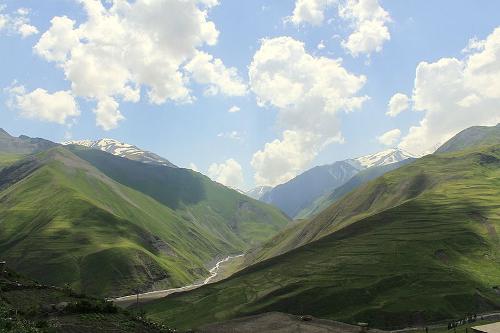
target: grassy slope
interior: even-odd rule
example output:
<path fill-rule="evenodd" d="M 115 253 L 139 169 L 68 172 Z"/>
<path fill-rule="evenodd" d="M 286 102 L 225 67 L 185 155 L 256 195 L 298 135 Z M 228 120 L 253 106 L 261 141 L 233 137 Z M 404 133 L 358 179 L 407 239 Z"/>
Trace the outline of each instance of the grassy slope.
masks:
<path fill-rule="evenodd" d="M 408 159 L 403 161 L 387 165 L 369 168 L 361 171 L 349 180 L 348 182 L 323 196 L 319 198 L 312 204 L 298 214 L 297 218 L 301 219 L 312 218 L 339 200 L 344 196 L 368 182 L 377 178 L 389 172 L 408 164 L 414 161 L 414 159 Z"/>
<path fill-rule="evenodd" d="M 244 250 L 265 240 L 282 229 L 288 224 L 288 220 L 278 209 L 250 198 L 212 181 L 207 177 L 188 169 L 174 168 L 145 164 L 110 155 L 100 151 L 72 147 L 74 153 L 94 166 L 106 175 L 120 183 L 144 193 L 177 212 L 186 219 L 201 227 L 209 230 L 220 235 L 223 240 L 229 239 L 240 243 L 239 249 Z"/>
<path fill-rule="evenodd" d="M 215 257 L 244 251 L 251 244 L 278 231 L 287 221 L 278 210 L 239 195 L 221 186 L 217 188 L 204 177 L 187 170 L 178 170 L 185 173 L 184 178 L 197 180 L 209 199 L 190 204 L 189 208 L 185 208 L 184 200 L 180 200 L 176 211 L 154 199 L 154 194 L 148 186 L 157 184 L 163 188 L 175 187 L 176 175 L 170 178 L 160 174 L 155 175 L 152 171 L 160 169 L 177 170 L 172 168 L 150 166 L 101 153 L 117 161 L 116 170 L 120 170 L 120 164 L 134 163 L 135 171 L 145 180 L 136 184 L 137 190 L 114 181 L 89 164 L 64 148 L 57 148 L 36 156 L 33 170 L 20 163 L 0 174 L 0 253 L 19 271 L 42 281 L 59 285 L 68 283 L 75 289 L 98 295 L 121 295 L 131 293 L 134 288 L 144 289 L 181 286 L 205 277 L 208 273 L 204 266 Z M 5 179 L 16 179 L 16 176 L 23 179 L 11 186 L 2 184 Z M 18 170 L 31 170 L 29 175 Z M 147 182 L 151 175 L 154 182 Z"/>
<path fill-rule="evenodd" d="M 453 152 L 465 149 L 474 146 L 486 145 L 490 145 L 497 144 L 500 140 L 500 123 L 496 126 L 476 126 L 468 128 L 459 133 L 444 144 L 435 152 L 438 153 L 444 153 Z"/>
<path fill-rule="evenodd" d="M 0 152 L 0 170 L 16 162 L 24 157 L 24 155 L 20 154 L 8 153 Z"/>
<path fill-rule="evenodd" d="M 229 279 L 194 291 L 172 296 L 151 304 L 147 309 L 152 318 L 168 321 L 177 326 L 189 327 L 255 313 L 278 311 L 298 314 L 305 313 L 321 317 L 349 322 L 364 321 L 380 327 L 404 326 L 414 321 L 429 321 L 458 317 L 468 312 L 479 312 L 500 308 L 500 297 L 491 287 L 500 285 L 499 231 L 500 227 L 500 146 L 474 151 L 426 157 L 410 165 L 387 174 L 352 193 L 310 222 L 305 229 L 293 228 L 303 238 L 315 241 L 284 254 L 259 263 L 244 270 Z"/>
<path fill-rule="evenodd" d="M 113 181 L 68 151 L 58 148 L 38 156 L 44 165 L 26 178 L 0 192 L 0 250 L 2 257 L 11 262 L 14 268 L 47 283 L 61 284 L 68 283 L 76 289 L 95 294 L 124 294 L 137 287 L 148 288 L 154 280 L 160 280 L 166 286 L 179 286 L 206 275 L 204 264 L 218 254 L 239 251 L 243 245 L 238 240 L 222 242 L 218 236 L 200 228 L 179 216 L 173 211 L 147 196 Z M 153 245 L 154 235 L 161 239 L 158 247 Z"/>

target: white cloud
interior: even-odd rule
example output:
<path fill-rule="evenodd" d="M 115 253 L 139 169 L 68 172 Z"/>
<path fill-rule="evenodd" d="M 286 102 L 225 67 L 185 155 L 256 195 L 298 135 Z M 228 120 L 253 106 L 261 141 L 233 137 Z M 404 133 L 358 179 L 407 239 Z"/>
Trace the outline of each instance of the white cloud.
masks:
<path fill-rule="evenodd" d="M 218 137 L 228 139 L 235 140 L 240 141 L 238 140 L 242 140 L 242 138 L 241 134 L 237 131 L 233 131 L 229 132 L 222 132 L 217 135 Z"/>
<path fill-rule="evenodd" d="M 236 113 L 241 111 L 240 107 L 236 106 L 232 106 L 228 111 L 230 113 Z"/>
<path fill-rule="evenodd" d="M 401 131 L 398 129 L 394 129 L 385 133 L 378 137 L 377 138 L 378 141 L 383 144 L 387 146 L 394 146 L 399 140 L 401 136 Z"/>
<path fill-rule="evenodd" d="M 339 8 L 339 16 L 352 22 L 355 28 L 353 33 L 347 39 L 342 41 L 342 46 L 348 50 L 353 56 L 357 56 L 362 53 L 380 52 L 385 42 L 390 40 L 390 33 L 386 23 L 391 20 L 389 14 L 380 5 L 377 0 L 348 0 L 347 3 Z"/>
<path fill-rule="evenodd" d="M 322 24 L 325 18 L 324 11 L 330 6 L 336 3 L 338 0 L 296 0 L 295 7 L 292 16 L 288 19 L 297 26 L 304 23 L 308 23 L 312 25 L 317 26 Z"/>
<path fill-rule="evenodd" d="M 26 8 L 21 8 L 17 9 L 14 13 L 4 13 L 5 7 L 0 5 L 0 32 L 3 30 L 8 33 L 20 35 L 23 38 L 38 34 L 39 32 L 37 28 L 31 24 L 29 16 L 30 10 Z"/>
<path fill-rule="evenodd" d="M 162 104 L 168 101 L 183 103 L 194 101 L 189 88 L 189 74 L 198 82 L 209 85 L 209 92 L 233 95 L 242 95 L 246 89 L 234 68 L 226 68 L 221 60 L 199 50 L 203 45 L 216 45 L 219 33 L 213 22 L 208 19 L 208 9 L 218 4 L 217 0 L 139 0 L 132 2 L 121 0 L 115 0 L 105 7 L 101 0 L 79 0 L 88 16 L 80 25 L 66 17 L 53 17 L 50 29 L 44 33 L 34 48 L 35 52 L 48 61 L 55 62 L 64 72 L 74 94 L 96 102 L 97 124 L 104 128 L 115 128 L 118 122 L 124 119 L 119 110 L 119 103 L 124 102 L 138 102 L 141 98 L 141 89 L 145 90 L 150 103 Z"/>
<path fill-rule="evenodd" d="M 31 92 L 27 92 L 24 86 L 14 86 L 7 89 L 7 91 L 10 95 L 10 100 L 9 105 L 13 108 L 19 110 L 22 117 L 61 124 L 66 124 L 68 119 L 68 118 L 77 117 L 80 113 L 75 100 L 71 93 L 67 91 L 59 91 L 54 93 L 50 93 L 43 89 L 37 89 Z"/>
<path fill-rule="evenodd" d="M 380 6 L 378 0 L 296 0 L 295 7 L 292 16 L 288 19 L 296 25 L 308 23 L 314 26 L 320 26 L 325 20 L 325 13 L 330 6 L 337 5 L 339 17 L 350 24 L 352 31 L 348 37 L 342 41 L 342 45 L 351 55 L 355 57 L 361 54 L 369 54 L 373 52 L 380 52 L 385 42 L 390 40 L 390 33 L 386 24 L 391 21 L 389 13 Z"/>
<path fill-rule="evenodd" d="M 342 142 L 338 113 L 342 111 L 348 112 L 360 108 L 367 97 L 356 95 L 366 82 L 366 78 L 349 73 L 342 65 L 340 60 L 323 57 L 315 57 L 307 53 L 303 43 L 288 37 L 263 40 L 261 47 L 255 54 L 249 69 L 250 87 L 256 95 L 259 105 L 278 108 L 278 126 L 283 129 L 282 138 L 266 144 L 264 149 L 255 153 L 252 160 L 252 165 L 256 172 L 255 179 L 259 185 L 276 185 L 288 180 L 304 169 L 324 147 L 334 142 Z"/>
<path fill-rule="evenodd" d="M 109 130 L 113 129 L 117 127 L 119 122 L 124 119 L 123 115 L 119 112 L 119 104 L 111 97 L 103 97 L 98 101 L 97 106 L 93 111 L 96 115 L 96 124 L 100 127 L 105 130 Z"/>
<path fill-rule="evenodd" d="M 190 169 L 196 172 L 199 172 L 199 169 L 195 163 L 191 162 L 188 167 Z"/>
<path fill-rule="evenodd" d="M 483 41 L 478 41 L 479 45 L 484 45 L 462 59 L 452 58 L 443 58 L 433 63 L 421 62 L 417 67 L 413 97 L 414 109 L 423 113 L 423 118 L 418 126 L 411 127 L 408 134 L 402 140 L 400 147 L 406 150 L 418 153 L 429 153 L 458 132 L 473 125 L 494 125 L 500 122 L 500 58 L 500 27 L 498 27 Z"/>
<path fill-rule="evenodd" d="M 235 160 L 231 158 L 220 164 L 214 163 L 209 167 L 208 172 L 208 176 L 214 180 L 226 186 L 234 188 L 242 188 L 244 185 L 244 179 L 241 165 Z"/>
<path fill-rule="evenodd" d="M 394 117 L 407 110 L 408 110 L 410 101 L 407 95 L 400 93 L 396 93 L 398 94 L 393 95 L 390 100 L 388 106 L 388 110 L 386 114 L 387 115 L 391 117 Z"/>
<path fill-rule="evenodd" d="M 322 39 L 318 45 L 317 44 L 317 49 L 320 50 L 322 50 L 326 48 L 326 46 L 323 40 Z"/>
<path fill-rule="evenodd" d="M 214 59 L 211 55 L 204 52 L 197 52 L 196 56 L 185 66 L 186 70 L 190 73 L 194 80 L 199 83 L 208 85 L 207 94 L 210 95 L 221 93 L 228 96 L 241 96 L 245 95 L 247 91 L 247 87 L 239 76 L 236 68 L 226 68 L 220 59 Z"/>

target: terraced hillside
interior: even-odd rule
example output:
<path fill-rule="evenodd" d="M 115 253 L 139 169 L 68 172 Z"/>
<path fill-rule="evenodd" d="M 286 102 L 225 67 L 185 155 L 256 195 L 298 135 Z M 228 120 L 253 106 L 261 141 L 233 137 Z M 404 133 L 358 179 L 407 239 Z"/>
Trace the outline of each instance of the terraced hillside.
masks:
<path fill-rule="evenodd" d="M 270 246 L 266 255 L 278 254 L 283 248 L 283 244 L 293 250 L 260 262 L 221 282 L 151 303 L 146 309 L 152 318 L 187 327 L 253 314 L 275 311 L 297 314 L 309 314 L 322 318 L 338 320 L 350 323 L 361 321 L 380 328 L 402 327 L 415 322 L 425 322 L 458 317 L 468 312 L 477 313 L 500 308 L 500 295 L 497 288 L 500 284 L 500 247 L 498 231 L 500 227 L 500 145 L 447 154 L 432 155 L 378 178 L 348 195 L 311 221 L 282 233 L 273 241 L 278 250 Z"/>
<path fill-rule="evenodd" d="M 202 194 L 196 197 L 178 197 L 176 210 L 168 207 L 147 184 L 143 189 L 138 183 L 124 185 L 109 177 L 87 162 L 62 146 L 21 160 L 0 171 L 0 254 L 18 271 L 43 282 L 58 285 L 69 284 L 74 289 L 95 295 L 118 296 L 131 293 L 136 288 L 143 290 L 184 285 L 208 275 L 207 264 L 217 256 L 243 252 L 252 243 L 263 239 L 264 235 L 253 231 L 259 223 L 269 234 L 277 232 L 288 223 L 287 219 L 277 210 L 212 182 L 202 175 L 186 170 L 179 170 L 189 182 L 183 185 Z M 146 180 L 153 169 L 157 170 L 158 184 L 168 188 L 177 177 L 162 179 L 161 167 L 146 170 L 151 166 L 96 151 L 111 160 L 119 171 L 119 163 L 134 163 L 134 171 Z"/>

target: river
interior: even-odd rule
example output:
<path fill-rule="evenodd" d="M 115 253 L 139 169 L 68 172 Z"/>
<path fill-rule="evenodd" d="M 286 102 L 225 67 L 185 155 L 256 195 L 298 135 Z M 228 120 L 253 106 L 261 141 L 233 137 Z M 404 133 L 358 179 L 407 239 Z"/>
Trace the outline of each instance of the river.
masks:
<path fill-rule="evenodd" d="M 198 283 L 189 285 L 182 287 L 163 290 L 154 291 L 138 294 L 125 296 L 113 299 L 112 300 L 115 304 L 123 308 L 126 308 L 136 303 L 139 298 L 139 303 L 143 303 L 148 302 L 165 297 L 172 294 L 196 289 L 212 282 L 218 275 L 220 271 L 221 265 L 228 262 L 232 260 L 243 256 L 243 254 L 235 256 L 229 256 L 217 262 L 215 266 L 210 270 L 210 276 L 205 279 L 202 283 Z"/>

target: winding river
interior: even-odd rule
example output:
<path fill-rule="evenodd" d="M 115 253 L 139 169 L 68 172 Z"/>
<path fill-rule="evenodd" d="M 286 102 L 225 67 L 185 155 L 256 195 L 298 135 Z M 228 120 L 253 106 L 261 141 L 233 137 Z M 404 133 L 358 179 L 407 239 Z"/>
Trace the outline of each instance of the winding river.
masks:
<path fill-rule="evenodd" d="M 205 279 L 202 283 L 197 283 L 178 288 L 154 291 L 138 294 L 125 296 L 113 299 L 112 300 L 115 304 L 123 308 L 129 307 L 129 306 L 138 303 L 136 302 L 143 303 L 148 302 L 165 297 L 172 294 L 196 289 L 212 282 L 218 275 L 220 271 L 221 265 L 222 265 L 232 260 L 243 256 L 243 254 L 235 256 L 229 256 L 217 262 L 215 266 L 210 270 L 210 276 Z"/>

